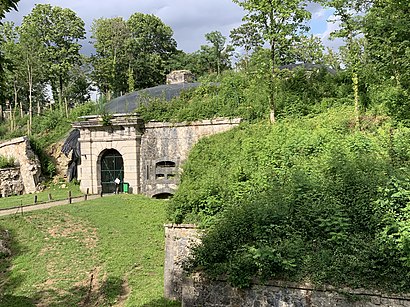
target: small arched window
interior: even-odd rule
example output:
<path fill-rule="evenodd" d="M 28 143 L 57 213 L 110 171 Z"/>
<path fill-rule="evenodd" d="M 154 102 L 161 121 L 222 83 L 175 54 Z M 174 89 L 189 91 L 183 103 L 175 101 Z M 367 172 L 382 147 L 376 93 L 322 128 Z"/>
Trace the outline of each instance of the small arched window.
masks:
<path fill-rule="evenodd" d="M 176 175 L 176 163 L 172 161 L 160 161 L 156 163 L 155 178 L 158 180 L 167 180 L 174 179 Z"/>
<path fill-rule="evenodd" d="M 159 161 L 161 162 L 157 162 L 156 165 L 157 169 L 159 167 L 167 167 L 165 168 L 171 167 L 175 167 L 176 165 L 176 163 L 171 161 Z"/>

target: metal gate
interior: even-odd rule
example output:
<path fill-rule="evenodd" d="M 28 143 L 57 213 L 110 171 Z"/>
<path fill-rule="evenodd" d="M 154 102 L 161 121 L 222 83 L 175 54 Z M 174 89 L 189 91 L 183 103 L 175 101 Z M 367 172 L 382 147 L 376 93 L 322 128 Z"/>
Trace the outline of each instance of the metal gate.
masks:
<path fill-rule="evenodd" d="M 119 178 L 121 182 L 120 187 L 120 192 L 122 192 L 122 184 L 123 180 L 124 172 L 123 158 L 119 152 L 113 149 L 110 149 L 105 151 L 101 159 L 101 175 L 102 193 L 115 193 L 115 184 L 114 179 Z"/>

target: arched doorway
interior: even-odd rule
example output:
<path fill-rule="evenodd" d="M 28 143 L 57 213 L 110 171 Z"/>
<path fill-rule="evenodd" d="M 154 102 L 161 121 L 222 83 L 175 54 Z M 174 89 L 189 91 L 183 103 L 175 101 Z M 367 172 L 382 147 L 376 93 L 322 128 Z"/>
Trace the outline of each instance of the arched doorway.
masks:
<path fill-rule="evenodd" d="M 101 157 L 101 177 L 102 193 L 115 193 L 115 186 L 114 179 L 119 178 L 122 184 L 124 176 L 124 170 L 123 159 L 121 155 L 117 150 L 113 149 L 107 149 Z M 120 185 L 120 191 L 122 191 L 122 185 Z"/>

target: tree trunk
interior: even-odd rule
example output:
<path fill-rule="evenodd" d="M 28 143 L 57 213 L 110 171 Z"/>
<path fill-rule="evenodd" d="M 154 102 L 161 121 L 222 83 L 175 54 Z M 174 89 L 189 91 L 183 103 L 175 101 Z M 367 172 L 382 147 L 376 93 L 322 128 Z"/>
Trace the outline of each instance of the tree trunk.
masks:
<path fill-rule="evenodd" d="M 354 70 L 352 74 L 352 78 L 354 95 L 355 116 L 356 123 L 356 128 L 359 128 L 360 126 L 360 99 L 359 94 L 358 75 L 356 71 Z"/>
<path fill-rule="evenodd" d="M 270 121 L 271 123 L 275 123 L 276 118 L 275 117 L 275 91 L 274 87 L 275 79 L 275 42 L 271 41 L 270 55 L 271 57 L 272 67 L 272 71 L 270 77 L 269 86 L 269 90 L 270 114 Z"/>
<path fill-rule="evenodd" d="M 33 85 L 32 78 L 32 68 L 28 60 L 27 61 L 27 66 L 28 78 L 29 96 L 29 117 L 27 131 L 28 135 L 31 135 L 32 129 L 32 119 L 33 115 L 32 108 L 32 89 Z"/>

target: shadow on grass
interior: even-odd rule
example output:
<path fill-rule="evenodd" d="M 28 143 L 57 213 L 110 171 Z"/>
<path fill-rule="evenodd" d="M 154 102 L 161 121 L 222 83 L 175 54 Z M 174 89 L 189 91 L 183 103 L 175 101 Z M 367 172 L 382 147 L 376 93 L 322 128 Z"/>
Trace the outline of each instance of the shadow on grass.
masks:
<path fill-rule="evenodd" d="M 28 297 L 22 296 L 16 296 L 12 295 L 14 289 L 18 288 L 25 280 L 24 276 L 21 274 L 17 274 L 11 275 L 12 260 L 14 256 L 18 255 L 24 252 L 19 244 L 14 240 L 12 235 L 2 227 L 0 225 L 0 241 L 1 239 L 5 248 L 11 251 L 11 255 L 5 254 L 0 252 L 0 306 L 20 307 L 26 307 L 35 306 L 32 299 Z"/>
<path fill-rule="evenodd" d="M 13 258 L 28 252 L 14 239 L 13 232 L 5 239 L 7 247 L 11 250 L 11 255 L 4 255 L 0 254 L 0 307 L 32 307 L 40 305 L 49 307 L 60 306 L 112 306 L 127 300 L 129 291 L 127 282 L 120 278 L 116 277 L 109 277 L 99 282 L 90 276 L 90 280 L 86 281 L 80 285 L 67 289 L 50 289 L 38 290 L 29 294 L 29 296 L 22 296 L 18 291 L 21 285 L 27 282 L 26 278 L 23 274 L 11 270 L 13 263 Z M 179 307 L 182 305 L 178 302 L 170 301 L 163 298 L 158 298 L 142 306 L 144 307 Z M 0 239 L 2 239 L 1 234 L 7 233 L 0 225 Z"/>

